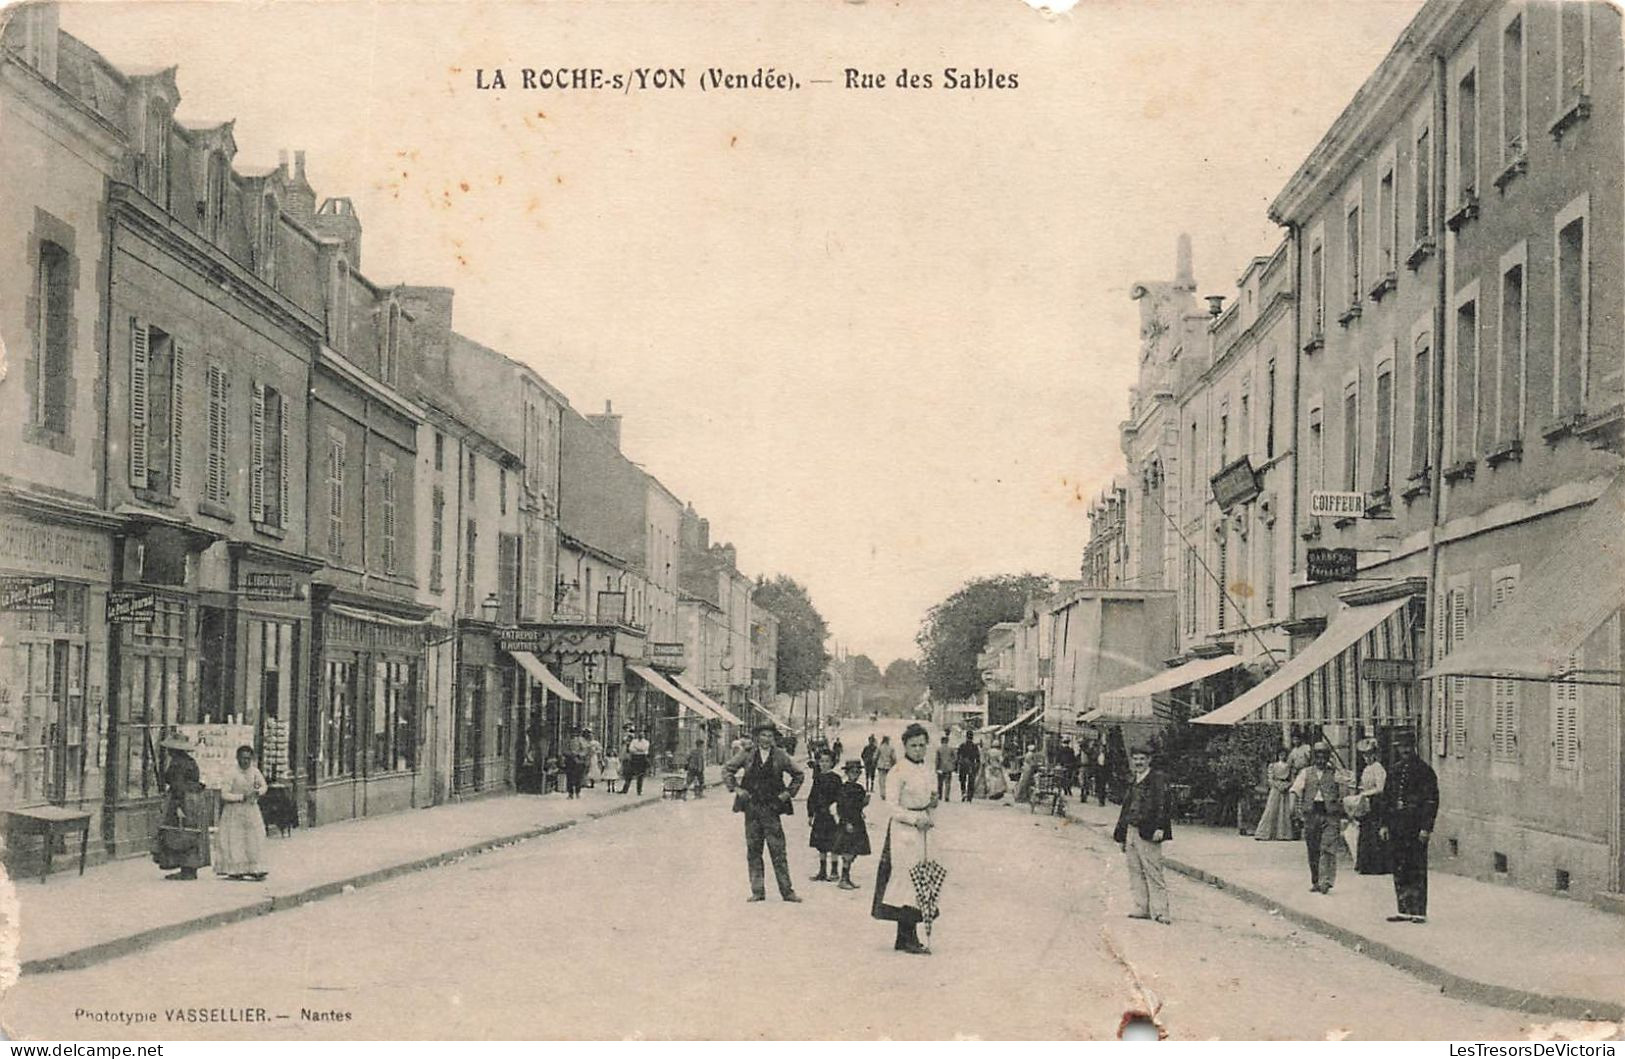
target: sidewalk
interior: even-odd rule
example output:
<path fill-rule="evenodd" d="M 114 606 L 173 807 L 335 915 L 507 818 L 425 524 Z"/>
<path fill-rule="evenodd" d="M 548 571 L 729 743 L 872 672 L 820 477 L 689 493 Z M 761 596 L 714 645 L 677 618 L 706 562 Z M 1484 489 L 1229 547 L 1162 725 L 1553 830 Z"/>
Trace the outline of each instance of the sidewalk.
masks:
<path fill-rule="evenodd" d="M 1306 855 L 1302 842 L 1260 842 L 1231 830 L 1179 823 L 1163 857 L 1168 869 L 1210 884 L 1438 986 L 1448 995 L 1508 1009 L 1573 1018 L 1625 1020 L 1625 918 L 1582 903 L 1435 871 L 1429 874 L 1429 919 L 1425 925 L 1385 922 L 1395 908 L 1391 876 L 1357 876 L 1347 856 L 1340 862 L 1336 887 L 1330 896 L 1310 892 Z M 1108 843 L 1119 807 L 1068 801 L 1068 815 L 1075 821 L 1103 830 Z"/>
<path fill-rule="evenodd" d="M 76 968 L 107 960 L 176 937 L 340 894 L 346 886 L 359 887 L 660 801 L 662 784 L 656 775 L 646 782 L 644 796 L 605 793 L 602 784 L 572 801 L 561 795 L 504 795 L 293 831 L 289 837 L 266 839 L 267 879 L 259 883 L 222 879 L 205 867 L 196 882 L 168 882 L 147 856 L 128 858 L 90 868 L 82 878 L 73 871 L 57 871 L 42 885 L 36 876 L 12 880 L 18 902 L 22 939 L 18 955 L 24 975 Z M 720 768 L 708 768 L 708 784 L 719 783 Z"/>

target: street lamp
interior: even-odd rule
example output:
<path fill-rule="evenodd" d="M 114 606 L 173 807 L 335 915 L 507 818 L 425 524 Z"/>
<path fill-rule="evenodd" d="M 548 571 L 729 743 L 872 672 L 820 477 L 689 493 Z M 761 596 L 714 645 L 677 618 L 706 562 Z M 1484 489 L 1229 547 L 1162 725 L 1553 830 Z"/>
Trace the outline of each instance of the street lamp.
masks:
<path fill-rule="evenodd" d="M 497 621 L 501 605 L 497 594 L 493 591 L 487 595 L 480 607 L 481 617 L 485 622 L 493 624 Z"/>

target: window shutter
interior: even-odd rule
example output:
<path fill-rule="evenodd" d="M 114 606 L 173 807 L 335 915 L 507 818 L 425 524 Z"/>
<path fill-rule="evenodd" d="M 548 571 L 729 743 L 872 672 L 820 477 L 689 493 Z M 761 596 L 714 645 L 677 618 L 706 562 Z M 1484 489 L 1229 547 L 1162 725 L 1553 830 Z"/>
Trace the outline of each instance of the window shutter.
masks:
<path fill-rule="evenodd" d="M 252 388 L 250 502 L 251 520 L 262 523 L 265 519 L 265 420 L 266 412 L 265 389 L 262 383 L 254 382 Z"/>
<path fill-rule="evenodd" d="M 1467 689 L 1467 679 L 1463 677 L 1450 678 L 1449 693 L 1451 700 L 1452 739 L 1454 743 L 1454 754 L 1459 757 L 1465 754 L 1467 738 L 1466 699 Z M 1464 587 L 1452 590 L 1451 623 L 1449 632 L 1452 649 L 1465 641 L 1470 618 L 1469 609 L 1470 602 L 1469 589 Z"/>
<path fill-rule="evenodd" d="M 1448 680 L 1434 681 L 1433 696 L 1434 705 L 1432 738 L 1435 760 L 1447 756 L 1450 748 L 1449 736 L 1451 721 L 1449 709 L 1450 697 L 1447 691 Z M 1441 660 L 1448 654 L 1449 646 L 1446 630 L 1449 626 L 1450 607 L 1453 593 L 1447 592 L 1436 593 L 1433 635 L 1433 656 L 1436 661 Z"/>
<path fill-rule="evenodd" d="M 150 355 L 148 325 L 132 319 L 131 330 L 129 421 L 129 435 L 130 483 L 134 488 L 147 488 L 149 483 L 148 446 Z"/>
<path fill-rule="evenodd" d="M 169 457 L 169 488 L 172 496 L 179 496 L 182 483 L 184 456 L 184 351 L 179 342 L 172 342 Z"/>
<path fill-rule="evenodd" d="M 1553 736 L 1553 764 L 1556 768 L 1570 770 L 1578 768 L 1579 752 L 1578 721 L 1580 685 L 1564 679 L 1551 684 L 1551 701 Z M 1571 672 L 1580 666 L 1580 654 L 1576 652 L 1568 657 L 1565 669 Z"/>
<path fill-rule="evenodd" d="M 1519 688 L 1514 680 L 1498 679 L 1493 682 L 1494 716 L 1495 736 L 1493 742 L 1494 753 L 1505 759 L 1515 760 L 1517 756 L 1519 721 Z M 1510 573 L 1497 579 L 1493 587 L 1491 606 L 1493 611 L 1498 609 L 1513 598 L 1517 585 L 1517 574 Z"/>
<path fill-rule="evenodd" d="M 277 403 L 277 422 L 276 427 L 279 433 L 278 487 L 278 523 L 280 527 L 287 527 L 289 518 L 290 468 L 291 456 L 289 447 L 288 400 L 286 396 L 282 396 Z"/>

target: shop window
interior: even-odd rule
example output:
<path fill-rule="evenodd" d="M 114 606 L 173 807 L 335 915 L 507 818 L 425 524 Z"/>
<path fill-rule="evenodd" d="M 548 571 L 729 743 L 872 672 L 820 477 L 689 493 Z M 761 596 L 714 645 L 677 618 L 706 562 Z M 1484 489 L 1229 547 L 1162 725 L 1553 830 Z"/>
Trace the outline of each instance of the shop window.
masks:
<path fill-rule="evenodd" d="M 245 689 L 241 722 L 256 729 L 259 742 L 259 766 L 270 783 L 286 782 L 292 771 L 292 734 L 291 715 L 296 693 L 296 624 L 292 622 L 253 619 L 245 623 Z"/>
<path fill-rule="evenodd" d="M 317 765 L 317 777 L 322 780 L 352 776 L 356 771 L 356 749 L 357 663 L 352 660 L 329 659 L 325 666 L 323 695 L 320 701 L 317 718 L 320 743 Z"/>
<path fill-rule="evenodd" d="M 156 600 L 153 618 L 145 625 L 120 626 L 121 645 L 119 711 L 115 734 L 116 750 L 114 788 L 123 800 L 159 794 L 161 763 L 157 747 L 169 726 L 193 721 L 184 692 L 190 612 L 183 602 L 160 597 Z"/>
<path fill-rule="evenodd" d="M 379 771 L 409 771 L 415 768 L 418 737 L 415 666 L 409 662 L 377 660 L 374 664 L 372 727 L 372 767 Z"/>
<path fill-rule="evenodd" d="M 58 580 L 55 585 L 53 609 L 43 611 L 18 611 L 8 615 L 8 632 L 0 648 L 0 671 L 14 696 L 16 733 L 13 744 L 0 749 L 0 793 L 9 805 L 63 804 L 82 797 L 87 758 L 85 608 L 86 586 Z"/>

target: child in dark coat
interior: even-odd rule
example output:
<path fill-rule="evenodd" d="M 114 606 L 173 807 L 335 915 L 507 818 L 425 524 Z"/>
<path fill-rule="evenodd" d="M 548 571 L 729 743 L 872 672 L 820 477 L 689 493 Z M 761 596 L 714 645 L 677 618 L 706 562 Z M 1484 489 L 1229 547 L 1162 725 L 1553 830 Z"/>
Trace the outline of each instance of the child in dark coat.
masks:
<path fill-rule="evenodd" d="M 870 855 L 871 848 L 863 813 L 870 797 L 863 781 L 864 765 L 858 758 L 845 762 L 846 782 L 841 785 L 836 802 L 838 821 L 835 850 L 841 856 L 841 875 L 839 885 L 841 889 L 854 890 L 859 887 L 851 880 L 851 868 L 857 856 Z"/>
<path fill-rule="evenodd" d="M 833 812 L 841 787 L 841 780 L 833 768 L 833 756 L 827 748 L 819 751 L 816 756 L 817 773 L 812 780 L 807 805 L 811 833 L 809 845 L 820 852 L 820 868 L 812 881 L 834 881 L 836 877 L 835 841 L 837 834 L 837 823 Z"/>

